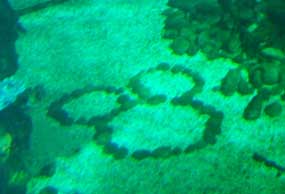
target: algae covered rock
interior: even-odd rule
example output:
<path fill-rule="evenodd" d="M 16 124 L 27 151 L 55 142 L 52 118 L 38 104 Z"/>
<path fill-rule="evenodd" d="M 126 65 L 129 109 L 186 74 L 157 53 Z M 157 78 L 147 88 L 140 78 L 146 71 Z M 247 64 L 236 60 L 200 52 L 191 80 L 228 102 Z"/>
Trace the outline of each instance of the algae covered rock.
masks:
<path fill-rule="evenodd" d="M 263 102 L 263 97 L 261 95 L 257 95 L 253 97 L 245 109 L 243 114 L 243 118 L 247 120 L 255 120 L 259 118 L 261 114 L 262 110 Z"/>
<path fill-rule="evenodd" d="M 216 142 L 217 135 L 221 133 L 221 128 L 224 117 L 224 116 L 223 112 L 217 111 L 215 111 L 211 113 L 210 117 L 207 122 L 205 130 L 203 134 L 203 140 L 208 144 L 215 144 Z"/>
<path fill-rule="evenodd" d="M 239 81 L 241 76 L 240 75 L 240 71 L 237 69 L 233 69 L 229 71 L 223 79 L 222 82 L 221 87 L 221 91 L 225 96 L 229 96 L 234 94 L 234 93 L 237 89 Z"/>
<path fill-rule="evenodd" d="M 265 57 L 272 59 L 283 60 L 285 57 L 285 56 L 282 50 L 281 50 L 277 48 L 269 47 L 265 47 L 267 48 L 263 48 L 261 51 L 261 54 Z"/>
<path fill-rule="evenodd" d="M 188 40 L 182 37 L 177 37 L 179 38 L 174 39 L 173 43 L 171 45 L 172 50 L 173 48 L 173 52 L 179 55 L 181 55 L 187 52 L 188 49 L 190 45 Z"/>
<path fill-rule="evenodd" d="M 262 81 L 263 83 L 269 85 L 277 84 L 279 82 L 280 78 L 280 69 L 278 64 L 266 64 L 263 66 L 262 77 L 261 75 Z"/>
<path fill-rule="evenodd" d="M 169 28 L 172 29 L 179 29 L 185 26 L 188 26 L 186 25 L 190 23 L 189 22 L 186 17 L 184 12 L 183 12 L 179 10 L 177 10 L 170 12 L 170 11 L 164 14 L 168 16 L 165 21 L 165 27 L 169 29 Z"/>
<path fill-rule="evenodd" d="M 264 6 L 266 13 L 267 14 L 270 21 L 276 25 L 278 25 L 282 31 L 283 30 L 284 30 L 285 12 L 285 2 L 282 0 L 264 0 Z"/>
<path fill-rule="evenodd" d="M 241 77 L 238 84 L 237 90 L 239 94 L 244 95 L 250 94 L 253 93 L 254 89 L 249 82 L 248 82 L 243 78 Z"/>
<path fill-rule="evenodd" d="M 262 70 L 259 68 L 255 68 L 257 69 L 250 70 L 249 74 L 250 82 L 255 88 L 259 88 L 263 85 L 262 78 Z"/>
<path fill-rule="evenodd" d="M 279 102 L 275 101 L 276 102 L 273 102 L 267 105 L 264 110 L 267 115 L 271 117 L 275 117 L 280 115 L 282 112 L 282 106 Z"/>
<path fill-rule="evenodd" d="M 137 160 L 142 160 L 151 156 L 152 156 L 152 155 L 151 151 L 147 150 L 136 150 L 132 155 L 133 158 Z"/>
<path fill-rule="evenodd" d="M 58 191 L 55 187 L 49 186 L 42 188 L 39 193 L 40 194 L 57 194 L 58 192 Z"/>
<path fill-rule="evenodd" d="M 166 95 L 162 95 L 162 94 L 160 95 L 155 95 L 151 97 L 148 99 L 147 98 L 147 103 L 151 105 L 157 105 L 163 103 L 167 100 L 167 96 Z"/>

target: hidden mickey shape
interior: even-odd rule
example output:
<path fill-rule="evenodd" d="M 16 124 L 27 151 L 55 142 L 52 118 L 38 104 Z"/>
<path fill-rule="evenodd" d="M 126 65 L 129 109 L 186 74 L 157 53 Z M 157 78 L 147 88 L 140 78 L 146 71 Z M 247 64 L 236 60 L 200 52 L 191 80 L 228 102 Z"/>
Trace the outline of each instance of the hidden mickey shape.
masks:
<path fill-rule="evenodd" d="M 201 101 L 195 99 L 194 96 L 202 90 L 204 83 L 203 79 L 196 73 L 182 65 L 175 65 L 171 68 L 167 63 L 162 63 L 157 66 L 141 72 L 131 78 L 128 85 L 123 88 L 96 86 L 88 86 L 84 88 L 76 90 L 68 94 L 64 95 L 59 99 L 50 104 L 47 115 L 56 120 L 62 125 L 69 126 L 73 124 L 85 125 L 90 126 L 94 126 L 96 131 L 94 137 L 96 144 L 102 147 L 104 153 L 111 155 L 116 159 L 122 159 L 128 156 L 130 156 L 135 159 L 140 160 L 151 157 L 152 158 L 166 158 L 179 155 L 184 153 L 187 154 L 200 149 L 204 148 L 208 145 L 216 144 L 217 137 L 221 132 L 221 127 L 224 116 L 222 112 L 215 109 L 213 106 L 205 104 Z M 110 123 L 113 119 L 121 114 L 134 108 L 138 105 L 145 104 L 155 106 L 169 101 L 171 106 L 189 107 L 195 110 L 199 115 L 208 115 L 209 117 L 205 124 L 202 138 L 196 142 L 190 143 L 187 147 L 183 149 L 179 147 L 173 147 L 166 145 L 162 145 L 152 149 L 147 149 L 137 148 L 134 152 L 130 153 L 127 147 L 121 146 L 116 143 L 112 140 L 113 133 L 116 129 L 110 126 Z M 108 94 L 113 94 L 117 96 L 117 102 L 120 106 L 102 115 L 95 115 L 89 119 L 83 118 L 76 119 L 71 117 L 63 107 L 67 103 L 91 92 L 102 92 Z M 162 94 L 152 94 L 150 91 L 141 81 L 142 76 L 157 71 L 165 72 L 182 75 L 194 81 L 194 86 L 179 96 L 173 98 L 169 98 Z M 126 89 L 131 91 L 138 97 L 134 98 L 126 94 Z"/>

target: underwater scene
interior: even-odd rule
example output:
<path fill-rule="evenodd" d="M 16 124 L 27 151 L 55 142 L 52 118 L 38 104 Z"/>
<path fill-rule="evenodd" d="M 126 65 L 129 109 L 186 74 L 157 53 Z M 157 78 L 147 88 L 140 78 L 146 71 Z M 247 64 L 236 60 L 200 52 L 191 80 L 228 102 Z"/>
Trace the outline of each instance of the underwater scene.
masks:
<path fill-rule="evenodd" d="M 0 194 L 281 194 L 285 194 L 285 0 L 0 0 Z"/>

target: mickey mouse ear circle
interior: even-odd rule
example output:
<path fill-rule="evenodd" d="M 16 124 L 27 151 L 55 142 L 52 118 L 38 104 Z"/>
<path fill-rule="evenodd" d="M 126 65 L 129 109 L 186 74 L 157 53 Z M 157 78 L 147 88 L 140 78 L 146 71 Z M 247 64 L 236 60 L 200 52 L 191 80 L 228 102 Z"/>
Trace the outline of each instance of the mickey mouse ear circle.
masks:
<path fill-rule="evenodd" d="M 201 149 L 208 145 L 216 143 L 216 136 L 220 134 L 223 117 L 223 113 L 217 111 L 214 107 L 207 105 L 200 101 L 194 99 L 195 95 L 203 90 L 204 80 L 196 73 L 182 65 L 175 65 L 172 67 L 164 62 L 155 67 L 138 73 L 130 79 L 128 84 L 122 88 L 99 86 L 91 86 L 76 90 L 68 94 L 64 95 L 49 106 L 48 115 L 56 120 L 63 125 L 70 125 L 75 124 L 91 126 L 95 128 L 94 140 L 98 145 L 102 147 L 104 154 L 111 155 L 116 159 L 121 159 L 130 156 L 138 160 L 144 159 L 149 157 L 156 158 L 164 158 L 190 153 L 196 150 Z M 104 109 L 104 100 L 114 106 L 105 112 L 101 110 L 93 111 L 93 115 L 84 114 L 80 117 L 75 117 L 73 113 L 67 110 L 67 104 L 73 104 L 69 110 L 78 110 L 73 108 L 77 102 L 79 108 L 83 108 L 82 104 L 88 105 L 87 108 L 92 108 L 91 102 L 96 102 L 96 100 L 88 100 L 84 103 L 83 96 L 92 96 L 93 92 L 99 95 L 93 95 L 94 98 L 102 98 L 102 103 L 96 108 Z M 184 82 L 184 87 L 177 87 L 170 82 Z M 179 117 L 185 125 L 177 126 L 175 123 L 179 124 Z M 199 127 L 193 124 L 198 122 Z M 83 112 L 80 109 L 76 112 Z M 197 128 L 201 128 L 198 133 Z M 183 146 L 180 142 L 184 141 Z M 194 122 L 192 117 L 196 118 Z"/>

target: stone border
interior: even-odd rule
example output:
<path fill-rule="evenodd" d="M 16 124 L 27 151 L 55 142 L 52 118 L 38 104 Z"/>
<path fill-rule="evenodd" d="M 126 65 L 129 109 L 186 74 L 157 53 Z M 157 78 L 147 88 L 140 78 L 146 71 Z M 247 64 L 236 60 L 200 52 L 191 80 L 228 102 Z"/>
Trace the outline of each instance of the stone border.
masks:
<path fill-rule="evenodd" d="M 276 176 L 278 177 L 285 172 L 285 167 L 280 165 L 281 164 L 279 164 L 272 160 L 270 160 L 263 156 L 258 153 L 254 152 L 252 156 L 252 159 L 257 162 L 262 163 L 267 167 L 272 168 L 277 170 L 277 174 Z"/>
<path fill-rule="evenodd" d="M 204 81 L 200 75 L 194 72 L 190 69 L 182 65 L 175 65 L 171 68 L 170 65 L 166 63 L 160 63 L 160 64 L 153 68 L 151 68 L 146 71 L 142 71 L 140 72 L 136 75 L 131 78 L 127 87 L 135 94 L 141 99 L 145 102 L 149 104 L 159 104 L 164 102 L 167 101 L 167 97 L 162 94 L 151 94 L 150 89 L 145 87 L 141 82 L 140 80 L 143 76 L 144 75 L 157 71 L 165 72 L 169 72 L 175 75 L 175 74 L 179 74 L 179 73 L 188 78 L 194 81 L 194 87 L 190 89 L 186 92 L 184 92 L 190 94 L 193 96 L 201 91 L 204 85 Z"/>
<path fill-rule="evenodd" d="M 98 115 L 94 116 L 88 120 L 82 117 L 77 120 L 69 116 L 67 112 L 63 109 L 63 105 L 75 99 L 88 93 L 99 91 L 100 92 L 104 92 L 109 94 L 113 94 L 120 95 L 123 91 L 122 89 L 113 87 L 95 86 L 87 86 L 81 89 L 77 89 L 68 94 L 63 95 L 61 98 L 51 103 L 48 109 L 48 115 L 58 121 L 61 125 L 65 125 L 68 126 L 74 124 L 79 124 L 83 125 L 92 126 L 99 120 L 107 120 L 111 118 L 113 116 L 115 116 L 122 107 L 116 108 L 107 113 L 103 115 Z"/>
<path fill-rule="evenodd" d="M 94 126 L 96 131 L 93 138 L 97 145 L 102 146 L 103 152 L 114 157 L 114 159 L 123 159 L 129 156 L 137 160 L 142 160 L 148 158 L 153 158 L 157 159 L 162 158 L 167 158 L 178 155 L 191 153 L 204 148 L 208 145 L 212 145 L 216 143 L 217 137 L 221 132 L 221 127 L 224 116 L 223 112 L 217 110 L 212 106 L 205 104 L 201 101 L 194 98 L 196 94 L 202 90 L 204 82 L 200 75 L 187 68 L 182 65 L 175 65 L 171 68 L 167 63 L 162 63 L 157 66 L 141 72 L 131 78 L 126 88 L 121 88 L 98 86 L 88 86 L 84 88 L 75 90 L 68 94 L 64 95 L 59 99 L 50 104 L 47 115 L 57 120 L 62 125 L 69 126 L 73 124 L 77 124 L 90 126 Z M 205 124 L 205 128 L 201 139 L 195 143 L 191 143 L 184 149 L 178 147 L 164 146 L 160 146 L 153 149 L 141 149 L 139 148 L 132 153 L 129 153 L 128 147 L 120 146 L 112 140 L 112 136 L 115 129 L 108 125 L 116 116 L 133 108 L 140 104 L 147 104 L 153 106 L 166 102 L 167 97 L 159 94 L 158 95 L 150 93 L 150 89 L 144 86 L 140 81 L 140 80 L 143 75 L 155 71 L 168 71 L 174 74 L 180 73 L 194 80 L 195 86 L 181 95 L 168 100 L 172 106 L 179 106 L 190 107 L 197 111 L 201 115 L 208 115 L 209 117 Z M 93 116 L 91 119 L 87 120 L 83 118 L 76 120 L 70 117 L 66 111 L 62 108 L 64 104 L 87 93 L 95 92 L 93 91 L 101 91 L 118 95 L 117 101 L 120 105 L 120 106 L 103 115 Z M 128 89 L 139 97 L 135 99 L 123 92 Z"/>

